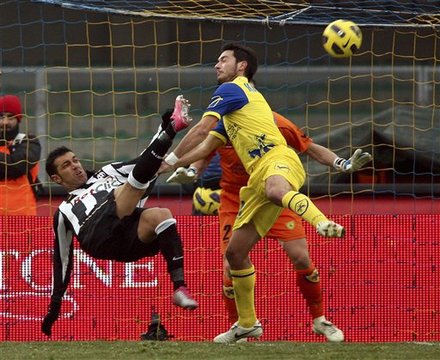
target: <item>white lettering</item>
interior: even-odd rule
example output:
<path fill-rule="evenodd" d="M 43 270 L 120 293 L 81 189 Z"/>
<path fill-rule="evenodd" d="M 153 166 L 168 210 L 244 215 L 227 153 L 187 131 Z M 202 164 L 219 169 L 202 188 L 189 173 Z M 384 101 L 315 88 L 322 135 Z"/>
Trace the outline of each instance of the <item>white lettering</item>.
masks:
<path fill-rule="evenodd" d="M 115 263 L 111 261 L 96 260 L 79 249 L 74 249 L 74 262 L 71 285 L 75 289 L 83 289 L 91 281 L 85 281 L 85 276 L 92 276 L 108 288 L 115 286 L 121 288 L 152 288 L 158 286 L 158 279 L 155 267 L 154 258 L 148 261 L 124 263 L 121 268 L 115 268 Z M 51 257 L 52 250 L 46 249 L 40 249 L 29 252 L 21 252 L 13 249 L 0 251 L 0 292 L 7 290 L 10 292 L 15 290 L 10 287 L 14 284 L 17 284 L 17 278 L 22 279 L 30 291 L 34 290 L 36 294 L 49 292 L 52 288 L 52 283 L 41 283 L 42 279 L 47 280 L 41 275 L 46 275 L 48 271 L 47 266 L 47 262 Z M 14 278 L 11 278 L 10 269 L 11 261 L 16 262 L 13 267 L 17 266 L 19 270 L 19 274 L 14 274 Z M 50 264 L 50 272 L 52 272 L 51 262 Z M 85 270 L 84 265 L 89 269 Z"/>
<path fill-rule="evenodd" d="M 129 288 L 136 288 L 145 287 L 149 288 L 158 286 L 158 281 L 157 276 L 154 275 L 154 261 L 149 261 L 146 263 L 125 263 L 125 280 L 122 287 Z M 135 276 L 136 278 L 136 270 L 140 269 L 146 269 L 148 273 L 151 273 L 151 281 L 136 281 Z"/>
<path fill-rule="evenodd" d="M 27 284 L 33 289 L 37 290 L 50 291 L 52 286 L 48 285 L 37 285 L 34 281 L 33 279 L 36 278 L 32 275 L 33 271 L 33 267 L 32 264 L 34 257 L 42 253 L 46 253 L 49 251 L 45 250 L 36 250 L 32 252 L 31 252 L 29 256 L 25 257 L 24 261 L 22 262 L 21 267 L 22 277 Z"/>
<path fill-rule="evenodd" d="M 3 258 L 5 258 L 8 256 L 12 256 L 17 260 L 19 257 L 19 252 L 14 250 L 10 250 L 12 251 L 0 251 L 0 290 L 1 290 L 5 289 L 5 285 L 4 282 L 3 282 L 6 277 L 4 273 L 3 266 Z"/>
<path fill-rule="evenodd" d="M 75 261 L 74 266 L 76 269 L 80 269 L 80 263 L 86 264 L 92 271 L 95 274 L 96 278 L 102 281 L 105 286 L 112 287 L 112 276 L 113 270 L 111 261 L 106 262 L 107 266 L 108 266 L 107 273 L 103 269 L 99 267 L 95 260 L 90 257 L 81 250 L 74 250 Z M 80 281 L 81 275 L 80 271 L 74 271 L 73 278 L 73 287 L 78 289 L 83 287 Z"/>

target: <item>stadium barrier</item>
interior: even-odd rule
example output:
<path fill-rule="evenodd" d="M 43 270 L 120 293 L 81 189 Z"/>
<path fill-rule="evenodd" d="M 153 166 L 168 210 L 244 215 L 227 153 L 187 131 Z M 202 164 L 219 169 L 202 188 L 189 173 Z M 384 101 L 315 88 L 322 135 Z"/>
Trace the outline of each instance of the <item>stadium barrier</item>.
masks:
<path fill-rule="evenodd" d="M 330 240 L 321 238 L 306 224 L 312 257 L 320 271 L 327 317 L 345 332 L 346 341 L 357 342 L 440 341 L 440 240 L 439 235 L 440 219 L 438 215 L 357 215 L 332 217 L 347 227 L 347 238 Z M 172 287 L 167 274 L 165 262 L 159 256 L 128 264 L 92 259 L 75 245 L 75 262 L 70 287 L 64 298 L 61 317 L 53 328 L 52 340 L 140 340 L 140 334 L 146 331 L 153 311 L 159 313 L 165 327 L 174 340 L 195 341 L 209 340 L 229 327 L 221 299 L 222 262 L 219 253 L 218 222 L 216 217 L 177 216 L 178 226 L 184 242 L 187 283 L 201 305 L 196 311 L 185 311 L 172 305 Z M 0 217 L 0 341 L 36 341 L 49 339 L 40 332 L 40 325 L 49 301 L 51 284 L 51 251 L 53 246 L 52 221 L 51 217 Z M 301 295 L 295 285 L 294 271 L 277 242 L 271 239 L 262 239 L 251 254 L 257 270 L 256 304 L 258 313 L 265 330 L 262 341 L 325 341 L 311 332 L 311 321 Z"/>

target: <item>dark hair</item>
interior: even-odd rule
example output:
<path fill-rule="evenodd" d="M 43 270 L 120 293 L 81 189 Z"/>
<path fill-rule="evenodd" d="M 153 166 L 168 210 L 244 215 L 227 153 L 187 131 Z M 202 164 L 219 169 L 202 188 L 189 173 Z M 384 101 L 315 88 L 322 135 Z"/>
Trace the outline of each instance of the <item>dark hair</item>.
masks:
<path fill-rule="evenodd" d="M 62 146 L 57 148 L 50 152 L 46 160 L 46 164 L 45 169 L 48 175 L 51 176 L 57 173 L 54 163 L 57 158 L 71 151 L 70 149 L 64 146 Z"/>
<path fill-rule="evenodd" d="M 233 51 L 234 55 L 238 62 L 243 61 L 247 61 L 247 66 L 245 70 L 245 75 L 250 82 L 257 71 L 258 67 L 258 58 L 256 52 L 252 49 L 246 46 L 240 44 L 234 43 L 229 43 L 222 46 L 221 52 L 229 50 Z"/>

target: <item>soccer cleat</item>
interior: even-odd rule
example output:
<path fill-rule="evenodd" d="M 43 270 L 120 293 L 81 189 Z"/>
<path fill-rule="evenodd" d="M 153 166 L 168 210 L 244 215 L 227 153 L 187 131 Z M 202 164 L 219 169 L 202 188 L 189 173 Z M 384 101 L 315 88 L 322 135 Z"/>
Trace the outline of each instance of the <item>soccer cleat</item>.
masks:
<path fill-rule="evenodd" d="M 173 304 L 177 306 L 181 307 L 185 309 L 192 310 L 197 309 L 198 305 L 197 301 L 193 298 L 188 289 L 184 286 L 180 286 L 177 290 L 174 291 L 173 298 Z"/>
<path fill-rule="evenodd" d="M 316 227 L 317 233 L 324 237 L 336 237 L 340 238 L 344 237 L 345 233 L 345 228 L 342 226 L 332 221 L 325 221 L 318 223 Z"/>
<path fill-rule="evenodd" d="M 255 338 L 259 338 L 263 333 L 263 329 L 261 323 L 257 320 L 252 328 L 244 328 L 238 325 L 238 322 L 234 323 L 230 329 L 230 330 L 224 333 L 220 334 L 215 337 L 213 341 L 217 343 L 230 344 L 238 342 L 240 340 L 250 338 L 250 337 Z"/>
<path fill-rule="evenodd" d="M 330 343 L 331 342 L 340 342 L 344 341 L 344 336 L 343 332 L 329 321 L 328 320 L 324 320 L 314 325 L 313 326 L 313 332 L 320 335 L 324 335 Z"/>
<path fill-rule="evenodd" d="M 184 98 L 183 95 L 178 95 L 176 99 L 173 113 L 171 116 L 172 121 L 172 125 L 176 133 L 188 127 L 192 119 L 189 115 L 190 104 L 189 101 Z"/>
<path fill-rule="evenodd" d="M 237 339 L 236 343 L 243 343 L 248 342 L 248 338 L 242 338 L 238 340 Z"/>

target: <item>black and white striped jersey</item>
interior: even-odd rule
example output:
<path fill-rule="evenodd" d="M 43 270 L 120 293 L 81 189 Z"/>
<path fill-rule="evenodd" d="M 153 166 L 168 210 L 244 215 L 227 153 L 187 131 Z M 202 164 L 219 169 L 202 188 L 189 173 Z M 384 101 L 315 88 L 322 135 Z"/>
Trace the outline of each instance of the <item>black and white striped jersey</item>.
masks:
<path fill-rule="evenodd" d="M 69 283 L 73 257 L 73 238 L 75 235 L 81 246 L 81 240 L 78 236 L 83 225 L 90 219 L 93 214 L 108 202 L 108 196 L 113 190 L 127 182 L 128 176 L 134 167 L 136 159 L 130 162 L 118 162 L 107 165 L 95 172 L 87 172 L 88 176 L 87 182 L 81 187 L 69 193 L 67 199 L 62 202 L 54 215 L 53 226 L 55 238 L 53 261 L 53 289 L 52 296 L 56 299 L 61 299 L 65 292 Z M 145 193 L 145 197 L 139 202 L 138 206 L 142 208 L 157 178 L 157 176 L 150 181 Z"/>

